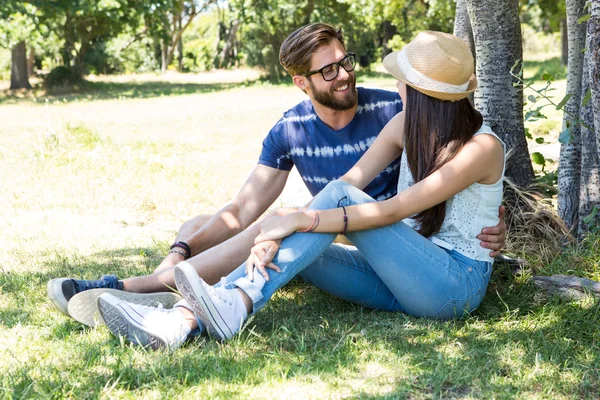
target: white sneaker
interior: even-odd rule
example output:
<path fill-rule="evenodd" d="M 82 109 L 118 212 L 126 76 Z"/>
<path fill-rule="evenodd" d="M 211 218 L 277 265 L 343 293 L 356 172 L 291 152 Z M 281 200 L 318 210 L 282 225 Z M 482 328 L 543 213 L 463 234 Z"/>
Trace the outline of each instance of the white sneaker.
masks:
<path fill-rule="evenodd" d="M 247 311 L 240 293 L 235 289 L 226 289 L 222 287 L 214 287 L 207 284 L 199 277 L 195 269 L 188 262 L 181 262 L 174 267 L 174 275 L 176 286 L 180 293 L 189 304 L 213 337 L 221 340 L 230 339 L 240 330 L 247 316 Z"/>
<path fill-rule="evenodd" d="M 98 297 L 98 309 L 108 328 L 117 336 L 123 336 L 129 341 L 144 347 L 149 346 L 156 350 L 161 347 L 172 348 L 177 348 L 185 341 L 191 330 L 189 325 L 178 309 L 165 309 L 160 306 L 156 308 L 130 303 L 120 299 L 106 292 Z"/>
<path fill-rule="evenodd" d="M 92 327 L 105 324 L 99 314 L 97 304 L 97 298 L 104 293 L 108 293 L 120 299 L 130 303 L 153 307 L 157 307 L 161 304 L 165 309 L 170 309 L 183 298 L 174 292 L 148 293 L 144 294 L 140 293 L 127 292 L 122 290 L 110 289 L 102 288 L 104 289 L 94 289 L 88 290 L 75 294 L 68 302 L 68 312 L 71 317 L 83 324 Z"/>

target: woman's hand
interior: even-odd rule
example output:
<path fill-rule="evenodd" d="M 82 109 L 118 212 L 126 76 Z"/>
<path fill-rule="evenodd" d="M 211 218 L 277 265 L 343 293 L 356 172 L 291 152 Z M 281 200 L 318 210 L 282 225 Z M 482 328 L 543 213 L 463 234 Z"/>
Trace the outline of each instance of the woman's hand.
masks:
<path fill-rule="evenodd" d="M 254 269 L 258 270 L 261 275 L 268 281 L 269 277 L 265 268 L 273 269 L 277 272 L 282 272 L 272 261 L 280 246 L 281 240 L 270 240 L 268 241 L 264 241 L 256 245 L 252 248 L 249 256 L 246 262 L 246 272 L 250 281 L 254 281 Z"/>
<path fill-rule="evenodd" d="M 283 216 L 275 216 L 265 219 L 261 224 L 261 230 L 258 236 L 256 237 L 255 242 L 257 244 L 264 241 L 281 239 L 298 230 L 300 226 L 300 220 L 303 214 L 301 211 Z"/>

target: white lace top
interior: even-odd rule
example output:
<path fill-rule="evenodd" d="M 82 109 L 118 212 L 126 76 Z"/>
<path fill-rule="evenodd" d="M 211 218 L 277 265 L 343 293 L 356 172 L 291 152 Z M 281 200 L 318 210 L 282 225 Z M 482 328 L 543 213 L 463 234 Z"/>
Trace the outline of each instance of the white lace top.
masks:
<path fill-rule="evenodd" d="M 429 238 L 433 242 L 439 246 L 451 250 L 455 250 L 468 257 L 476 260 L 493 262 L 493 260 L 489 255 L 490 250 L 480 247 L 480 241 L 475 237 L 481 232 L 482 228 L 495 226 L 499 221 L 498 210 L 502 201 L 504 172 L 503 167 L 502 176 L 495 184 L 486 184 L 474 183 L 448 200 L 446 204 L 446 215 L 440 230 Z M 407 162 L 406 152 L 404 151 L 401 159 L 400 174 L 398 184 L 398 193 L 413 185 L 414 181 Z M 489 126 L 483 125 L 475 135 L 484 134 L 491 134 L 500 141 L 505 149 L 505 144 L 491 130 Z M 415 229 L 417 222 L 411 218 L 407 218 L 402 221 Z"/>

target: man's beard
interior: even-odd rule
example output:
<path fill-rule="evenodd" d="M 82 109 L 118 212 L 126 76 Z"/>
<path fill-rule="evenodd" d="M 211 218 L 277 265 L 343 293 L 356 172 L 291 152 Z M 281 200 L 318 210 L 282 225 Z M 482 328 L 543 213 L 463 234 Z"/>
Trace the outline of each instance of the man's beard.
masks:
<path fill-rule="evenodd" d="M 344 111 L 350 109 L 356 105 L 358 100 L 354 76 L 350 76 L 345 82 L 340 82 L 328 89 L 320 91 L 316 89 L 316 88 L 309 78 L 309 83 L 315 101 L 324 106 L 337 111 Z M 343 99 L 336 98 L 334 90 L 347 84 L 349 85 L 348 92 Z"/>

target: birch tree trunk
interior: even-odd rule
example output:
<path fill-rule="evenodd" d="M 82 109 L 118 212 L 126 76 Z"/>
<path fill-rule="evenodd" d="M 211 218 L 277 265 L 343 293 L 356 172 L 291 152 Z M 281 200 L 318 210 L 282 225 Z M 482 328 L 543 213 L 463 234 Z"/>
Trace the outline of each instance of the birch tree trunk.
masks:
<path fill-rule="evenodd" d="M 483 115 L 485 123 L 504 141 L 512 154 L 507 163 L 506 175 L 520 187 L 525 187 L 534 179 L 534 173 L 524 132 L 523 109 L 523 94 L 522 85 L 515 86 L 517 80 L 510 75 L 511 68 L 518 60 L 522 60 L 522 42 L 521 29 L 518 11 L 518 0 L 466 0 L 475 43 L 477 59 L 476 68 L 479 85 L 475 95 L 475 106 Z"/>
<path fill-rule="evenodd" d="M 591 17 L 587 24 L 588 38 L 587 47 L 590 54 L 590 70 L 591 98 L 594 116 L 594 125 L 596 145 L 596 150 L 599 155 L 600 153 L 600 69 L 600 1 L 592 1 L 591 10 Z"/>
<path fill-rule="evenodd" d="M 456 0 L 456 8 L 453 34 L 458 37 L 464 40 L 469 46 L 474 57 L 476 56 L 475 49 L 475 45 L 473 35 L 472 27 L 467 8 L 466 0 Z"/>
<path fill-rule="evenodd" d="M 591 12 L 592 16 L 588 22 L 587 28 L 586 51 L 584 59 L 582 93 L 587 93 L 588 89 L 592 91 L 592 101 L 585 106 L 581 107 L 581 118 L 587 126 L 583 126 L 581 130 L 581 139 L 582 147 L 579 210 L 579 223 L 578 236 L 581 240 L 591 228 L 600 226 L 600 213 L 586 222 L 585 218 L 591 214 L 595 207 L 600 207 L 600 156 L 597 138 L 599 133 L 600 119 L 599 115 L 600 105 L 598 94 L 598 71 L 600 60 L 598 60 L 600 40 L 600 0 L 592 1 Z"/>
<path fill-rule="evenodd" d="M 567 65 L 568 63 L 568 36 L 567 21 L 566 17 L 561 20 L 560 24 L 561 44 L 561 61 L 563 65 Z"/>
<path fill-rule="evenodd" d="M 584 14 L 585 0 L 567 0 L 566 5 L 567 20 L 566 27 L 568 35 L 568 72 L 566 92 L 572 95 L 564 109 L 563 130 L 569 129 L 570 139 L 568 143 L 561 144 L 558 177 L 558 213 L 568 227 L 575 234 L 579 224 L 579 197 L 581 162 L 581 128 L 579 124 L 575 123 L 568 113 L 575 116 L 579 116 L 582 90 L 582 84 L 584 53 L 586 34 L 586 24 L 577 24 L 577 20 Z"/>

